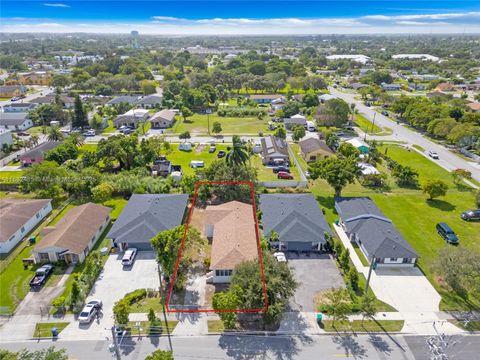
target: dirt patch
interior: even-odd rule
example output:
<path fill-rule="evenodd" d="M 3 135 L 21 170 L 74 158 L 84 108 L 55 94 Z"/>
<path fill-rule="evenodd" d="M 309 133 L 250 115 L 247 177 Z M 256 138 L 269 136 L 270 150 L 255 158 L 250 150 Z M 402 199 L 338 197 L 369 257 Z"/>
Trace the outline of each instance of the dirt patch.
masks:
<path fill-rule="evenodd" d="M 205 209 L 199 208 L 196 207 L 192 213 L 192 215 L 190 221 L 190 226 L 196 229 L 204 236 L 204 223 Z"/>
<path fill-rule="evenodd" d="M 200 145 L 196 146 L 195 151 L 197 153 L 201 153 L 205 150 L 206 146 L 205 144 L 198 144 Z"/>

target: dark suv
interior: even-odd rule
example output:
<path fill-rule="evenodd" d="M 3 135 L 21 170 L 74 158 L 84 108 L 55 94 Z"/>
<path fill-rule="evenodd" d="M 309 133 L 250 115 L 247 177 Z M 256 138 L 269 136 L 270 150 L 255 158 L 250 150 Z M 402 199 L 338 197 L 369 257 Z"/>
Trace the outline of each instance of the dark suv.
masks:
<path fill-rule="evenodd" d="M 469 221 L 480 220 L 480 210 L 470 210 L 461 213 L 461 218 L 464 220 Z"/>
<path fill-rule="evenodd" d="M 458 244 L 459 240 L 457 236 L 453 230 L 445 223 L 438 223 L 436 226 L 437 231 L 441 237 L 449 243 L 454 244 Z"/>

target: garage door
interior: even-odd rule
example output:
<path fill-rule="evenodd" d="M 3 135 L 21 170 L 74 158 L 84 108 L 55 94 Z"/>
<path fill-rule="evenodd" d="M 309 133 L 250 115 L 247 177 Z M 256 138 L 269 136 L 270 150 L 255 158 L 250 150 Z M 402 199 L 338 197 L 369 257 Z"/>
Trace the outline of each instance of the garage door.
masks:
<path fill-rule="evenodd" d="M 287 250 L 294 251 L 310 251 L 312 248 L 312 244 L 309 242 L 288 242 L 287 245 Z"/>
<path fill-rule="evenodd" d="M 142 242 L 140 243 L 128 243 L 128 248 L 135 248 L 140 251 L 151 251 L 153 250 L 151 244 L 148 242 Z"/>

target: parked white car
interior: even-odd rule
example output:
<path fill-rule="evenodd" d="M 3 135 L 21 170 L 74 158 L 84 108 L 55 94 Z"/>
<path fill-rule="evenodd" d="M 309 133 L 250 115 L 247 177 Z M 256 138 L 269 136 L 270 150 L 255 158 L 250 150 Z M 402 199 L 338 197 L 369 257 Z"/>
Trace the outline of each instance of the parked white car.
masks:
<path fill-rule="evenodd" d="M 88 303 L 83 309 L 79 315 L 78 318 L 79 323 L 83 324 L 87 324 L 91 322 L 94 317 L 96 316 L 99 309 L 95 304 Z"/>
<path fill-rule="evenodd" d="M 128 249 L 124 254 L 122 260 L 122 265 L 125 266 L 129 266 L 133 265 L 137 253 L 137 249 L 135 248 L 130 248 L 132 249 Z"/>
<path fill-rule="evenodd" d="M 438 153 L 437 153 L 434 151 L 430 150 L 429 152 L 428 150 L 428 156 L 432 158 L 433 159 L 439 159 L 439 157 Z"/>
<path fill-rule="evenodd" d="M 287 260 L 285 254 L 282 252 L 276 252 L 275 251 L 274 256 L 278 262 L 287 262 Z"/>

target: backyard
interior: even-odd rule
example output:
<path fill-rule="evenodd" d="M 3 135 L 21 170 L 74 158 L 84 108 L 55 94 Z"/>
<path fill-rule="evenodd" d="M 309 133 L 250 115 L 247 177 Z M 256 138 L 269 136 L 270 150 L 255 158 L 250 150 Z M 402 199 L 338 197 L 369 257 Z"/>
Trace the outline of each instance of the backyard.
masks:
<path fill-rule="evenodd" d="M 222 127 L 222 132 L 218 135 L 231 135 L 235 134 L 240 135 L 253 135 L 257 136 L 261 132 L 265 134 L 271 132 L 268 128 L 268 119 L 259 120 L 257 117 L 221 117 L 214 113 L 209 115 L 195 114 L 185 121 L 181 118 L 178 117 L 173 127 L 166 131 L 172 133 L 180 133 L 188 131 L 193 135 L 203 135 L 208 134 L 208 121 L 210 124 L 210 130 L 211 130 L 214 122 L 219 122 Z"/>
<path fill-rule="evenodd" d="M 475 251 L 480 251 L 480 223 L 464 222 L 459 216 L 461 212 L 474 207 L 474 199 L 472 189 L 464 185 L 454 185 L 451 174 L 428 159 L 414 151 L 409 150 L 397 145 L 383 145 L 378 149 L 401 164 L 410 166 L 418 171 L 420 184 L 427 179 L 440 179 L 447 183 L 449 188 L 446 196 L 432 201 L 426 201 L 427 196 L 418 189 L 401 188 L 397 186 L 384 166 L 377 166 L 380 171 L 388 174 L 388 182 L 390 189 L 383 192 L 363 187 L 357 182 L 346 187 L 342 192 L 342 196 L 370 196 L 386 216 L 390 218 L 401 233 L 419 254 L 418 265 L 442 296 L 441 310 L 468 309 L 470 304 L 480 308 L 480 299 L 476 298 L 464 299 L 440 286 L 432 271 L 432 266 L 440 249 L 446 246 L 444 240 L 436 233 L 435 224 L 441 221 L 449 224 L 460 238 L 460 245 Z M 334 211 L 333 191 L 324 180 L 320 180 L 310 181 L 311 191 L 316 195 L 321 207 L 325 210 L 327 219 L 330 224 L 338 218 Z"/>

